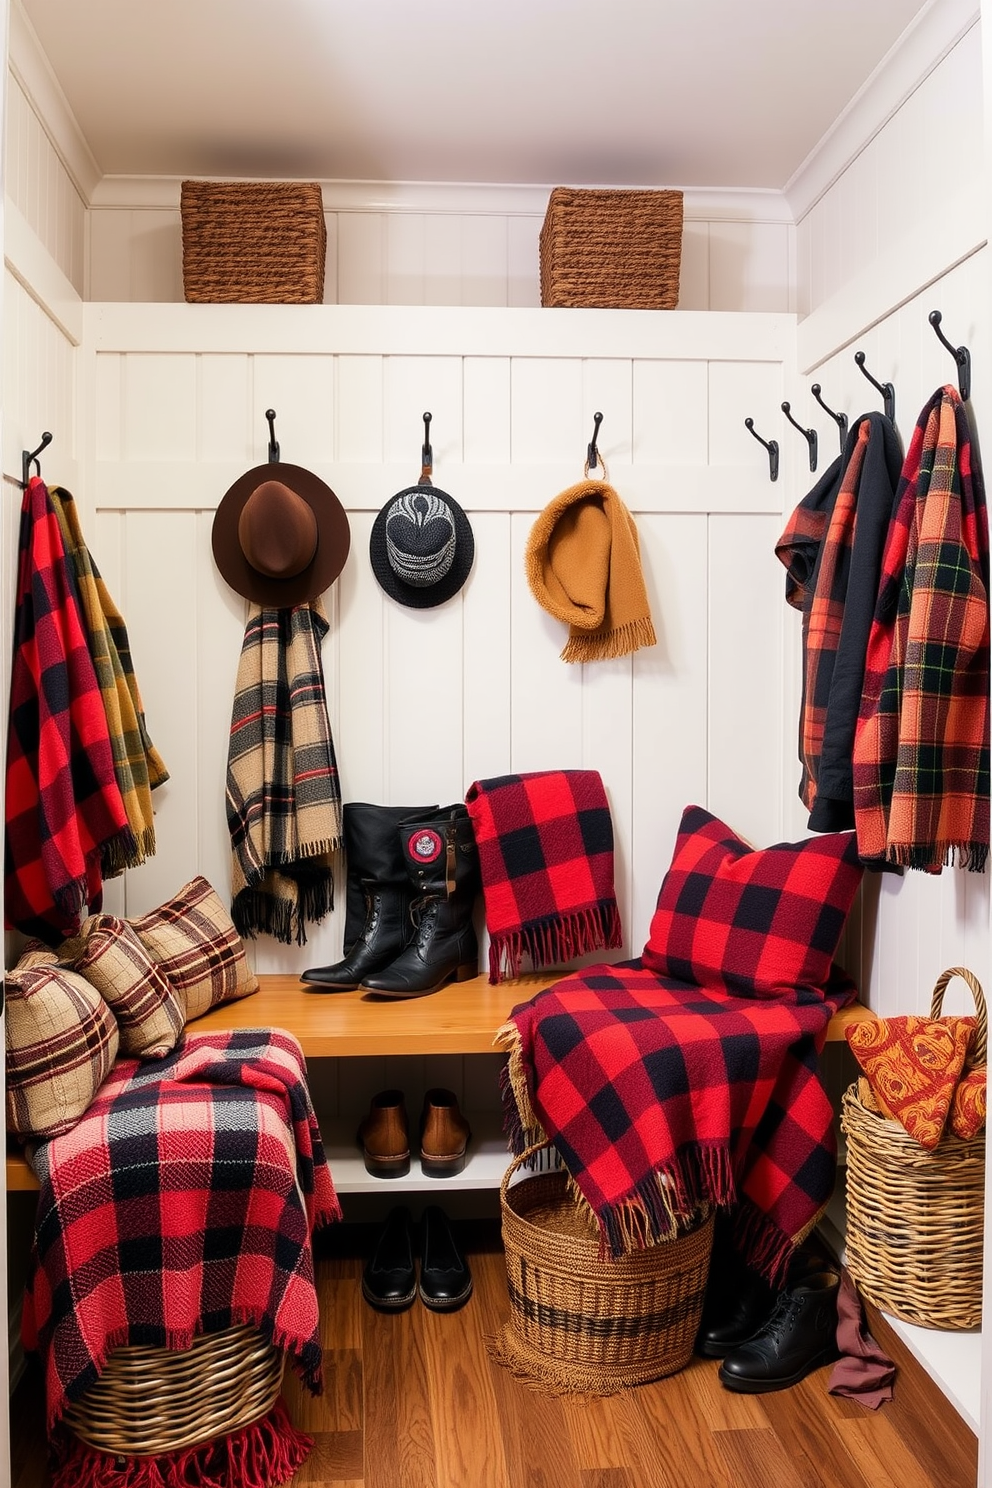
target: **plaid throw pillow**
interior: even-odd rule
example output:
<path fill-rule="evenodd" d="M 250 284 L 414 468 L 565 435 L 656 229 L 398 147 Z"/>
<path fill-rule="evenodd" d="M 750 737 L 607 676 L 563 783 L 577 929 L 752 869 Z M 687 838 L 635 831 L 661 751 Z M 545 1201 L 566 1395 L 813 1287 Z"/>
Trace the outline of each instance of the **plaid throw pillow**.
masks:
<path fill-rule="evenodd" d="M 767 998 L 802 987 L 824 990 L 830 978 L 833 958 L 863 872 L 853 832 L 834 833 L 756 851 L 706 809 L 690 805 L 683 814 L 671 865 L 663 881 L 642 959 L 643 965 L 663 976 L 739 996 Z"/>
<path fill-rule="evenodd" d="M 219 896 L 205 878 L 199 875 L 185 885 L 170 901 L 129 923 L 174 990 L 189 1023 L 219 1004 L 239 999 L 257 991 L 259 983 L 247 960 L 244 944 Z"/>
<path fill-rule="evenodd" d="M 69 1131 L 85 1113 L 114 1062 L 119 1048 L 119 1032 L 112 1011 L 85 978 L 61 966 L 16 969 L 6 977 L 6 1129 L 23 1139 L 45 1139 Z"/>
<path fill-rule="evenodd" d="M 184 1027 L 184 1011 L 178 995 L 128 922 L 114 915 L 93 915 L 85 922 L 80 937 L 62 946 L 62 953 L 76 971 L 85 976 L 112 1010 L 120 1028 L 120 1056 L 144 1059 L 162 1058 L 173 1049 Z"/>

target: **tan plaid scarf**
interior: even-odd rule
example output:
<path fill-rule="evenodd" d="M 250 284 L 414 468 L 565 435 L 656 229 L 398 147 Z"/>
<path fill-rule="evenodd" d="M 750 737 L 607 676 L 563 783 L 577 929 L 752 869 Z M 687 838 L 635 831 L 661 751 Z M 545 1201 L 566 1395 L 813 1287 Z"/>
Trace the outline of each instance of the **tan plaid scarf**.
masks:
<path fill-rule="evenodd" d="M 537 518 L 529 536 L 525 557 L 528 582 L 536 601 L 553 616 L 569 625 L 569 638 L 560 658 L 567 662 L 586 662 L 617 657 L 657 643 L 641 567 L 638 535 L 633 517 L 608 481 L 586 479 L 560 493 Z"/>
<path fill-rule="evenodd" d="M 306 921 L 318 922 L 333 906 L 332 859 L 343 842 L 340 788 L 328 715 L 320 647 L 329 627 L 320 599 L 290 608 L 266 609 L 250 605 L 236 682 L 227 771 L 227 814 L 233 849 L 232 916 L 239 933 L 250 938 L 264 932 L 284 943 L 306 944 Z"/>
<path fill-rule="evenodd" d="M 151 791 L 169 779 L 167 769 L 149 737 L 132 660 L 126 626 L 83 539 L 76 504 L 70 492 L 60 487 L 49 487 L 49 495 L 60 526 L 69 564 L 75 579 L 97 680 L 105 709 L 113 757 L 114 772 L 134 839 L 133 850 L 128 849 L 123 838 L 116 838 L 102 851 L 102 871 L 105 878 L 116 876 L 155 854 L 155 833 Z"/>

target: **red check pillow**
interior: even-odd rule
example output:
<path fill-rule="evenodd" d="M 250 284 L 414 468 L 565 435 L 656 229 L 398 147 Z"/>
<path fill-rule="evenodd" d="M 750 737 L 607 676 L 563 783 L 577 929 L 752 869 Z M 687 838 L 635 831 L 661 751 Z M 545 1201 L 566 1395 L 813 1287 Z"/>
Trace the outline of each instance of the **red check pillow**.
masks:
<path fill-rule="evenodd" d="M 833 833 L 756 851 L 706 809 L 690 805 L 683 814 L 671 865 L 663 881 L 642 959 L 644 966 L 666 977 L 739 996 L 766 998 L 801 987 L 826 988 L 844 924 L 863 874 L 854 832 Z"/>

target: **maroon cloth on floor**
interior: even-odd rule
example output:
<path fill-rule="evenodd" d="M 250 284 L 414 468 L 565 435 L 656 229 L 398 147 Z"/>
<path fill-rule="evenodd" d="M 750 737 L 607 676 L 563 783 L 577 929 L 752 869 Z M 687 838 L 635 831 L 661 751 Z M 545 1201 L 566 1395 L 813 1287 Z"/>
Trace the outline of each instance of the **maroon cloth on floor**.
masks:
<path fill-rule="evenodd" d="M 838 1303 L 837 1346 L 842 1356 L 833 1367 L 828 1387 L 829 1393 L 853 1399 L 868 1409 L 875 1410 L 892 1398 L 896 1366 L 883 1352 L 868 1329 L 860 1296 L 847 1269 L 842 1267 Z"/>

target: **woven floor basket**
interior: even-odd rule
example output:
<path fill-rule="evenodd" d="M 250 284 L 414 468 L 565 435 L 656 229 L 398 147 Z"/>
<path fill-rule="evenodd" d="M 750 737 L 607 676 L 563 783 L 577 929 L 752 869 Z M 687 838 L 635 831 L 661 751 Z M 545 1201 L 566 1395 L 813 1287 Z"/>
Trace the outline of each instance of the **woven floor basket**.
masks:
<path fill-rule="evenodd" d="M 321 304 L 323 297 L 326 245 L 326 226 L 319 183 L 283 183 L 215 182 L 187 180 L 181 186 L 183 277 L 186 302 L 288 303 Z"/>
<path fill-rule="evenodd" d="M 65 1414 L 65 1422 L 81 1439 L 102 1452 L 125 1456 L 150 1456 L 168 1453 L 220 1438 L 263 1417 L 279 1397 L 285 1356 L 252 1327 L 235 1327 L 196 1338 L 190 1350 L 173 1351 L 158 1347 L 130 1346 L 113 1351 L 101 1376 Z"/>
<path fill-rule="evenodd" d="M 532 1385 L 555 1393 L 582 1392 L 605 1394 L 674 1373 L 689 1363 L 698 1330 L 712 1247 L 713 1220 L 710 1214 L 686 1234 L 616 1260 L 600 1259 L 599 1230 L 591 1213 L 573 1199 L 565 1171 L 543 1171 L 511 1184 L 513 1173 L 543 1148 L 541 1144 L 513 1159 L 501 1184 L 502 1227 L 511 1315 L 489 1347 L 494 1358 Z"/>
<path fill-rule="evenodd" d="M 673 309 L 678 304 L 683 221 L 683 194 L 675 190 L 581 190 L 559 187 L 552 190 L 539 239 L 541 306 L 655 309 Z"/>
<path fill-rule="evenodd" d="M 897 1122 L 868 1109 L 859 1097 L 857 1081 L 842 1095 L 841 1126 L 847 1141 L 847 1208 L 846 1263 L 862 1294 L 884 1312 L 926 1327 L 951 1330 L 980 1327 L 983 1259 L 985 1132 L 967 1141 L 946 1133 L 933 1151 L 924 1150 Z M 955 975 L 965 979 L 974 996 L 978 1018 L 972 1053 L 976 1067 L 986 1066 L 987 1014 L 981 986 L 969 970 L 953 967 L 943 973 L 934 987 L 931 1016 L 939 1017 L 945 987 Z"/>

